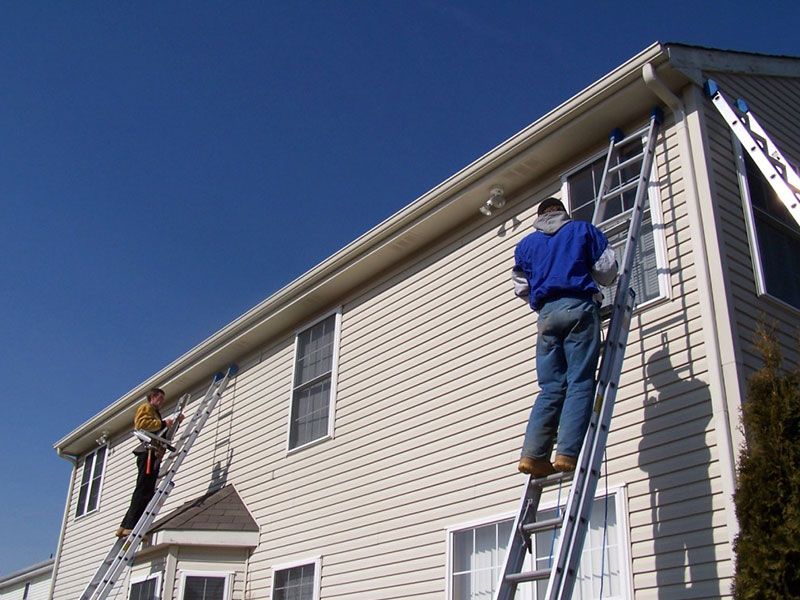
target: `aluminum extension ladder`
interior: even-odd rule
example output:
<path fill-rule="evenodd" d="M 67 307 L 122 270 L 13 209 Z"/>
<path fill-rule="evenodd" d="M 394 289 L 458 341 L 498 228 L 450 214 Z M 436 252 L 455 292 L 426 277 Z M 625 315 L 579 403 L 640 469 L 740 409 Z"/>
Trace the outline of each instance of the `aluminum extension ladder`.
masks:
<path fill-rule="evenodd" d="M 571 597 L 602 463 L 626 346 L 635 294 L 631 286 L 632 269 L 640 232 L 657 137 L 663 118 L 661 110 L 656 108 L 652 111 L 643 151 L 632 156 L 621 156 L 622 147 L 642 144 L 641 132 L 625 138 L 619 128 L 612 132 L 594 212 L 593 223 L 602 222 L 609 200 L 620 199 L 625 192 L 636 190 L 609 328 L 599 368 L 593 413 L 574 473 L 558 473 L 541 478 L 527 477 L 516 517 L 511 531 L 504 564 L 498 579 L 494 600 L 513 600 L 519 583 L 548 580 L 547 593 L 539 600 L 565 600 Z M 533 534 L 559 528 L 561 532 L 552 561 L 552 568 L 522 571 L 527 552 L 532 554 Z M 539 520 L 538 507 L 544 488 L 572 479 L 572 484 L 562 517 Z M 638 177 L 625 180 L 623 170 L 633 169 L 640 166 Z"/>
<path fill-rule="evenodd" d="M 704 84 L 705 92 L 757 166 L 780 200 L 791 214 L 796 222 L 800 225 L 800 177 L 795 169 L 781 152 L 757 120 L 743 99 L 737 99 L 734 106 L 728 103 L 716 82 L 710 79 Z"/>
<path fill-rule="evenodd" d="M 130 566 L 143 539 L 174 486 L 174 477 L 232 377 L 238 372 L 237 365 L 231 365 L 224 374 L 220 372 L 216 374 L 188 425 L 167 458 L 162 464 L 159 473 L 160 480 L 153 497 L 128 537 L 118 539 L 81 595 L 79 600 L 102 600 L 108 596 L 126 566 Z M 178 423 L 175 418 L 172 429 L 173 434 Z M 181 398 L 181 404 L 188 400 L 188 395 Z"/>

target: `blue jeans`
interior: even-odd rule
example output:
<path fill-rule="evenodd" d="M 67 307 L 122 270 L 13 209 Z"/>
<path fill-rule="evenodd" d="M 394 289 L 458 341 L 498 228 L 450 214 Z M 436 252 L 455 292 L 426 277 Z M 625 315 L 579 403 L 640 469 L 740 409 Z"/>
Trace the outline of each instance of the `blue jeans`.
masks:
<path fill-rule="evenodd" d="M 549 458 L 557 432 L 557 454 L 578 457 L 592 413 L 596 371 L 600 347 L 600 326 L 599 307 L 591 300 L 572 298 L 561 298 L 546 303 L 539 312 L 536 357 L 536 366 L 540 392 L 531 411 L 521 454 L 531 458 Z"/>

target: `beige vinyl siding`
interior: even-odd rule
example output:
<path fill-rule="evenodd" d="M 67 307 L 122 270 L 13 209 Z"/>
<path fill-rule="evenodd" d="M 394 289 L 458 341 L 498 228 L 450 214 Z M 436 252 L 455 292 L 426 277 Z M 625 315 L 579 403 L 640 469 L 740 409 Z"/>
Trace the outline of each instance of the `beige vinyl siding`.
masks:
<path fill-rule="evenodd" d="M 249 558 L 247 598 L 269 598 L 273 565 L 322 556 L 322 599 L 441 599 L 445 588 L 447 526 L 515 510 L 523 479 L 514 471 L 525 423 L 537 389 L 534 365 L 535 315 L 512 295 L 509 277 L 515 243 L 530 231 L 535 209 L 532 198 L 511 201 L 506 210 L 490 220 L 479 217 L 373 283 L 343 299 L 334 438 L 287 455 L 286 442 L 292 370 L 293 335 L 289 334 L 244 361 L 234 386 L 229 388 L 177 478 L 177 486 L 162 514 L 209 489 L 216 466 L 236 488 L 261 528 L 260 543 Z M 657 158 L 672 297 L 635 314 L 608 449 L 608 485 L 626 485 L 629 503 L 634 586 L 637 598 L 660 597 L 693 597 L 686 590 L 705 590 L 708 595 L 727 595 L 730 571 L 715 441 L 707 384 L 703 325 L 708 316 L 700 314 L 674 129 L 668 127 Z M 127 505 L 134 472 L 129 440 L 113 443 L 99 513 L 83 522 L 69 518 L 56 598 L 76 597 L 113 540 L 111 535 Z M 558 172 L 535 184 L 558 190 Z M 233 599 L 243 598 L 243 588 L 235 586 Z M 692 557 L 692 586 L 685 551 Z"/>
<path fill-rule="evenodd" d="M 758 296 L 737 173 L 732 134 L 712 104 L 707 101 L 705 111 L 710 151 L 711 170 L 716 188 L 716 204 L 721 222 L 722 237 L 732 290 L 735 333 L 740 342 L 745 376 L 763 364 L 760 355 L 753 345 L 758 320 L 765 316 L 776 325 L 784 354 L 789 360 L 796 361 L 798 357 L 796 332 L 800 324 L 800 311 L 766 297 Z M 758 119 L 784 154 L 797 165 L 800 160 L 800 79 L 717 73 L 707 74 L 716 81 L 728 99 L 744 98 Z"/>
<path fill-rule="evenodd" d="M 51 573 L 45 573 L 17 583 L 0 588 L 0 600 L 22 600 L 24 596 L 26 583 L 30 584 L 26 600 L 46 600 L 48 596 L 51 582 Z"/>

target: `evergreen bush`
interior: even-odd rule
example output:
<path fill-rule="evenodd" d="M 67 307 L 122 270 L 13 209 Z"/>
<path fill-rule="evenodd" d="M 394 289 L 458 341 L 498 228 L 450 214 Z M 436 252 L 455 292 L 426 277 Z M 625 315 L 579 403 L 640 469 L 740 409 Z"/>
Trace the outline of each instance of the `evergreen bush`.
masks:
<path fill-rule="evenodd" d="M 735 503 L 740 530 L 735 543 L 736 569 L 734 580 L 734 598 L 738 600 L 782 600 L 800 598 L 800 371 L 783 371 L 780 348 L 773 330 L 762 326 L 758 334 L 757 345 L 764 358 L 764 367 L 748 379 L 746 400 L 742 409 L 742 419 L 746 441 L 740 455 Z"/>

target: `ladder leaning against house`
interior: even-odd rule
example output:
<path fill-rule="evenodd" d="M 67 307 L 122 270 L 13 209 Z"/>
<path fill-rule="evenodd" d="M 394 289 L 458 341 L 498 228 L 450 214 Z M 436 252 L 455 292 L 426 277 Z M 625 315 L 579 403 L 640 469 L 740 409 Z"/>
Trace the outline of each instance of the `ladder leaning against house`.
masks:
<path fill-rule="evenodd" d="M 704 85 L 704 91 L 759 169 L 780 200 L 800 226 L 800 177 L 795 168 L 785 157 L 758 121 L 743 98 L 737 99 L 733 106 L 728 102 L 716 82 L 709 78 Z"/>
<path fill-rule="evenodd" d="M 142 432 L 135 432 L 138 438 L 144 441 L 157 441 L 167 448 L 170 453 L 160 467 L 159 476 L 160 480 L 153 497 L 128 537 L 118 539 L 105 558 L 81 595 L 79 600 L 102 600 L 108 596 L 125 567 L 130 566 L 143 539 L 174 486 L 174 477 L 232 377 L 238 372 L 237 365 L 230 365 L 226 372 L 216 374 L 184 432 L 174 446 L 165 439 L 150 435 L 143 439 Z M 177 419 L 175 419 L 167 437 L 177 429 Z M 178 405 L 182 407 L 188 399 L 188 395 L 182 398 Z"/>
<path fill-rule="evenodd" d="M 548 580 L 546 600 L 564 600 L 571 597 L 602 463 L 626 346 L 635 294 L 631 286 L 631 278 L 655 151 L 656 140 L 664 117 L 658 107 L 652 111 L 643 151 L 632 156 L 620 154 L 623 147 L 642 142 L 640 133 L 625 138 L 619 128 L 612 132 L 594 211 L 593 224 L 603 222 L 607 204 L 629 191 L 636 190 L 620 272 L 613 303 L 611 318 L 598 373 L 594 409 L 574 473 L 558 473 L 541 478 L 527 477 L 493 600 L 513 600 L 519 583 Z M 537 533 L 559 528 L 561 532 L 552 561 L 552 568 L 529 571 L 522 570 L 527 552 L 532 553 L 533 536 Z M 568 499 L 561 517 L 540 520 L 538 513 L 539 501 L 545 488 L 572 479 Z M 621 172 L 638 167 L 638 177 L 625 180 Z"/>

